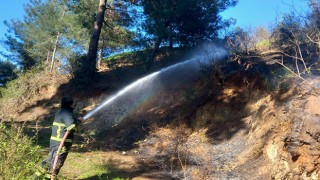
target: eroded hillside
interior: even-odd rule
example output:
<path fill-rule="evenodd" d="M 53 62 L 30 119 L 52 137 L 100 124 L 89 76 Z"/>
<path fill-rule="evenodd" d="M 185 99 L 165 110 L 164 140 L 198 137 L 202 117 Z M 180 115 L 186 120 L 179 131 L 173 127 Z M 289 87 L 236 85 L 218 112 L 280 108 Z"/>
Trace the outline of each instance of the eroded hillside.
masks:
<path fill-rule="evenodd" d="M 210 78 L 203 77 L 184 87 L 171 89 L 161 92 L 154 98 L 124 119 L 119 125 L 101 133 L 95 146 L 108 151 L 120 150 L 124 152 L 118 154 L 125 160 L 129 156 L 134 158 L 135 169 L 129 168 L 121 168 L 117 170 L 127 172 L 129 177 L 135 179 L 183 179 L 226 179 L 230 178 L 241 179 L 317 179 L 318 175 L 319 141 L 318 142 L 319 124 L 318 120 L 320 111 L 317 106 L 320 100 L 317 93 L 320 86 L 320 81 L 319 77 L 307 78 L 308 83 L 292 77 L 279 66 L 267 64 L 261 58 L 249 61 L 255 65 L 248 68 L 245 63 L 231 62 L 220 62 L 207 72 Z M 94 120 L 99 122 L 109 118 L 107 113 Z M 87 127 L 92 127 L 89 122 Z"/>
<path fill-rule="evenodd" d="M 83 126 L 74 149 L 62 170 L 61 176 L 68 179 L 96 179 L 116 177 L 134 179 L 217 179 L 318 179 L 320 146 L 319 137 L 319 105 L 320 99 L 318 95 L 320 86 L 320 78 L 316 76 L 306 78 L 306 81 L 293 77 L 277 64 L 268 64 L 264 59 L 257 58 L 238 61 L 226 60 L 211 64 L 209 68 L 201 70 L 200 76 L 194 76 L 190 79 L 177 82 L 179 77 L 189 77 L 191 70 L 179 76 L 175 73 L 161 77 L 159 82 L 153 85 L 158 91 L 147 98 L 143 98 L 143 103 L 125 108 L 124 116 L 115 124 L 109 126 L 108 122 L 114 119 L 112 115 L 122 113 L 123 109 L 110 111 L 104 111 L 89 119 Z M 24 106 L 17 106 L 18 112 L 10 111 L 1 118 L 12 117 L 23 122 L 28 121 L 31 128 L 36 128 L 42 139 L 49 138 L 50 134 L 49 126 L 52 121 L 53 113 L 58 107 L 58 100 L 61 96 L 71 92 L 75 95 L 77 103 L 76 114 L 85 114 L 91 110 L 123 85 L 116 76 L 106 71 L 101 73 L 99 78 L 91 88 L 91 93 L 81 93 L 77 94 L 72 85 L 57 85 L 53 83 L 40 88 L 38 94 Z M 130 70 L 122 71 L 122 75 L 127 75 L 131 78 L 142 77 L 144 73 Z M 99 164 L 103 170 L 98 175 L 89 169 L 92 164 Z M 136 99 L 125 98 L 118 103 L 125 105 Z M 92 174 L 84 176 L 84 170 Z M 170 77 L 176 80 L 171 82 L 167 81 Z M 116 175 L 107 173 L 111 169 Z M 56 82 L 57 78 L 52 77 L 52 81 Z"/>

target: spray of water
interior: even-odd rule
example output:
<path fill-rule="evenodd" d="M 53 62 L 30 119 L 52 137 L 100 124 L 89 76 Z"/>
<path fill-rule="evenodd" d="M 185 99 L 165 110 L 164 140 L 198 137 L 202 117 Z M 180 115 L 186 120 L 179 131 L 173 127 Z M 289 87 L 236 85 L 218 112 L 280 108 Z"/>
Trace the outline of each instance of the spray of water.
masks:
<path fill-rule="evenodd" d="M 132 83 L 121 90 L 113 96 L 112 96 L 107 99 L 101 104 L 97 107 L 88 113 L 84 116 L 84 119 L 87 119 L 92 116 L 98 112 L 106 106 L 111 103 L 116 99 L 124 94 L 129 92 L 134 88 L 141 86 L 141 84 L 151 79 L 155 76 L 161 72 L 159 71 L 154 73 L 153 73 L 140 79 Z"/>
<path fill-rule="evenodd" d="M 119 91 L 114 95 L 109 97 L 105 100 L 98 106 L 84 116 L 84 119 L 87 119 L 93 116 L 98 115 L 102 115 L 105 122 L 105 126 L 111 126 L 118 123 L 139 106 L 150 98 L 156 96 L 158 92 L 165 88 L 169 88 L 174 89 L 184 85 L 194 80 L 199 75 L 200 69 L 201 64 L 207 64 L 211 62 L 223 59 L 227 54 L 224 49 L 215 47 L 214 49 L 210 47 L 210 51 L 203 51 L 203 53 L 198 53 L 198 55 L 190 59 L 162 69 L 161 70 L 141 78 L 130 84 Z"/>

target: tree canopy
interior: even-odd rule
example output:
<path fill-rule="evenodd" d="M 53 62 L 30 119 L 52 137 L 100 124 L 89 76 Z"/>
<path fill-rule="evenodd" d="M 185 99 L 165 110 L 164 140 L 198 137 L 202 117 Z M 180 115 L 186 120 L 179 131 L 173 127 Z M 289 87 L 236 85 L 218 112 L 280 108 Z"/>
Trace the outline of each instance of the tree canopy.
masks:
<path fill-rule="evenodd" d="M 15 72 L 15 66 L 11 63 L 8 61 L 0 61 L 0 86 L 1 86 L 5 84 L 12 79 L 13 79 L 17 76 Z"/>
<path fill-rule="evenodd" d="M 76 15 L 69 7 L 68 1 L 51 0 L 47 1 L 35 0 L 30 0 L 29 4 L 25 5 L 25 10 L 26 14 L 23 21 L 21 20 L 16 20 L 6 21 L 6 24 L 9 28 L 9 33 L 5 42 L 11 54 L 7 55 L 7 59 L 14 60 L 24 69 L 29 69 L 37 64 L 47 64 L 48 68 L 52 69 L 55 61 L 62 61 L 64 57 L 68 56 L 72 53 L 80 52 L 86 49 L 87 45 L 86 40 L 84 38 L 87 33 L 85 29 L 79 26 L 79 21 L 77 21 Z"/>
<path fill-rule="evenodd" d="M 231 6 L 236 5 L 237 1 L 235 0 L 229 0 L 225 1 L 215 0 L 212 1 L 204 0 L 197 1 L 193 0 L 142 0 L 141 4 L 147 17 L 145 23 L 146 31 L 150 34 L 155 36 L 155 38 L 159 38 L 168 42 L 171 44 L 186 45 L 193 45 L 202 40 L 211 39 L 217 36 L 218 30 L 222 28 L 223 21 L 219 14 L 221 12 Z"/>
<path fill-rule="evenodd" d="M 92 51 L 93 56 L 88 57 L 87 61 L 93 62 L 88 64 L 93 69 L 97 60 L 117 52 L 122 52 L 127 49 L 144 48 L 149 48 L 153 43 L 155 51 L 161 44 L 164 46 L 191 46 L 196 44 L 203 40 L 209 40 L 216 37 L 219 29 L 223 27 L 223 21 L 219 15 L 220 12 L 237 3 L 237 0 L 229 0 L 225 1 L 217 0 L 212 1 L 203 0 L 199 1 L 191 0 L 157 0 L 125 1 L 119 0 L 109 1 L 101 0 L 99 3 L 105 7 L 105 12 L 101 20 L 101 28 L 96 41 L 92 44 L 96 44 L 96 48 Z M 90 54 L 89 42 L 92 42 L 93 36 L 95 29 L 94 23 L 99 15 L 98 8 L 99 2 L 94 0 L 31 0 L 25 7 L 25 16 L 23 20 L 9 20 L 5 22 L 9 29 L 4 43 L 10 53 L 4 55 L 8 60 L 17 64 L 20 69 L 27 70 L 36 65 L 44 66 L 49 72 L 55 72 L 65 66 L 76 61 L 73 57 L 79 57 L 83 55 Z"/>

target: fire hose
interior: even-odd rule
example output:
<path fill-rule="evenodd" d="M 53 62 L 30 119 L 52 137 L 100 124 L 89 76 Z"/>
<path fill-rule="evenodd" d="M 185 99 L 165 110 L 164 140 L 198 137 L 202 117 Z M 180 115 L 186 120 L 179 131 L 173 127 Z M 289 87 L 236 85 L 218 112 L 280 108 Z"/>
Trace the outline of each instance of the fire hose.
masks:
<path fill-rule="evenodd" d="M 54 180 L 55 178 L 55 171 L 57 164 L 60 152 L 62 148 L 63 147 L 67 137 L 69 133 L 69 131 L 66 131 L 65 135 L 64 135 L 62 140 L 60 144 L 54 160 L 54 162 L 51 175 L 51 180 Z"/>

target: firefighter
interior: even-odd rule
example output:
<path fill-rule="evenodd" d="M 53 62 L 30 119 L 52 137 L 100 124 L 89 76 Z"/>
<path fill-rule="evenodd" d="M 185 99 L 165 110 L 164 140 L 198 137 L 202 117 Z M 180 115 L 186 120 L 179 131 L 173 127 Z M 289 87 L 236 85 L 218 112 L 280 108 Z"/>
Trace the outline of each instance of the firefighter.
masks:
<path fill-rule="evenodd" d="M 77 129 L 77 126 L 83 121 L 83 117 L 75 118 L 73 114 L 74 102 L 71 97 L 64 97 L 61 101 L 61 106 L 60 110 L 56 113 L 52 127 L 52 132 L 50 140 L 50 145 L 48 157 L 44 160 L 38 168 L 37 172 L 35 174 L 35 179 L 50 179 L 51 175 L 57 176 L 66 159 L 73 142 L 74 133 Z M 58 151 L 59 147 L 66 132 L 68 132 L 67 137 L 62 147 L 59 152 Z M 58 159 L 53 173 L 53 167 L 57 152 L 58 152 Z"/>

